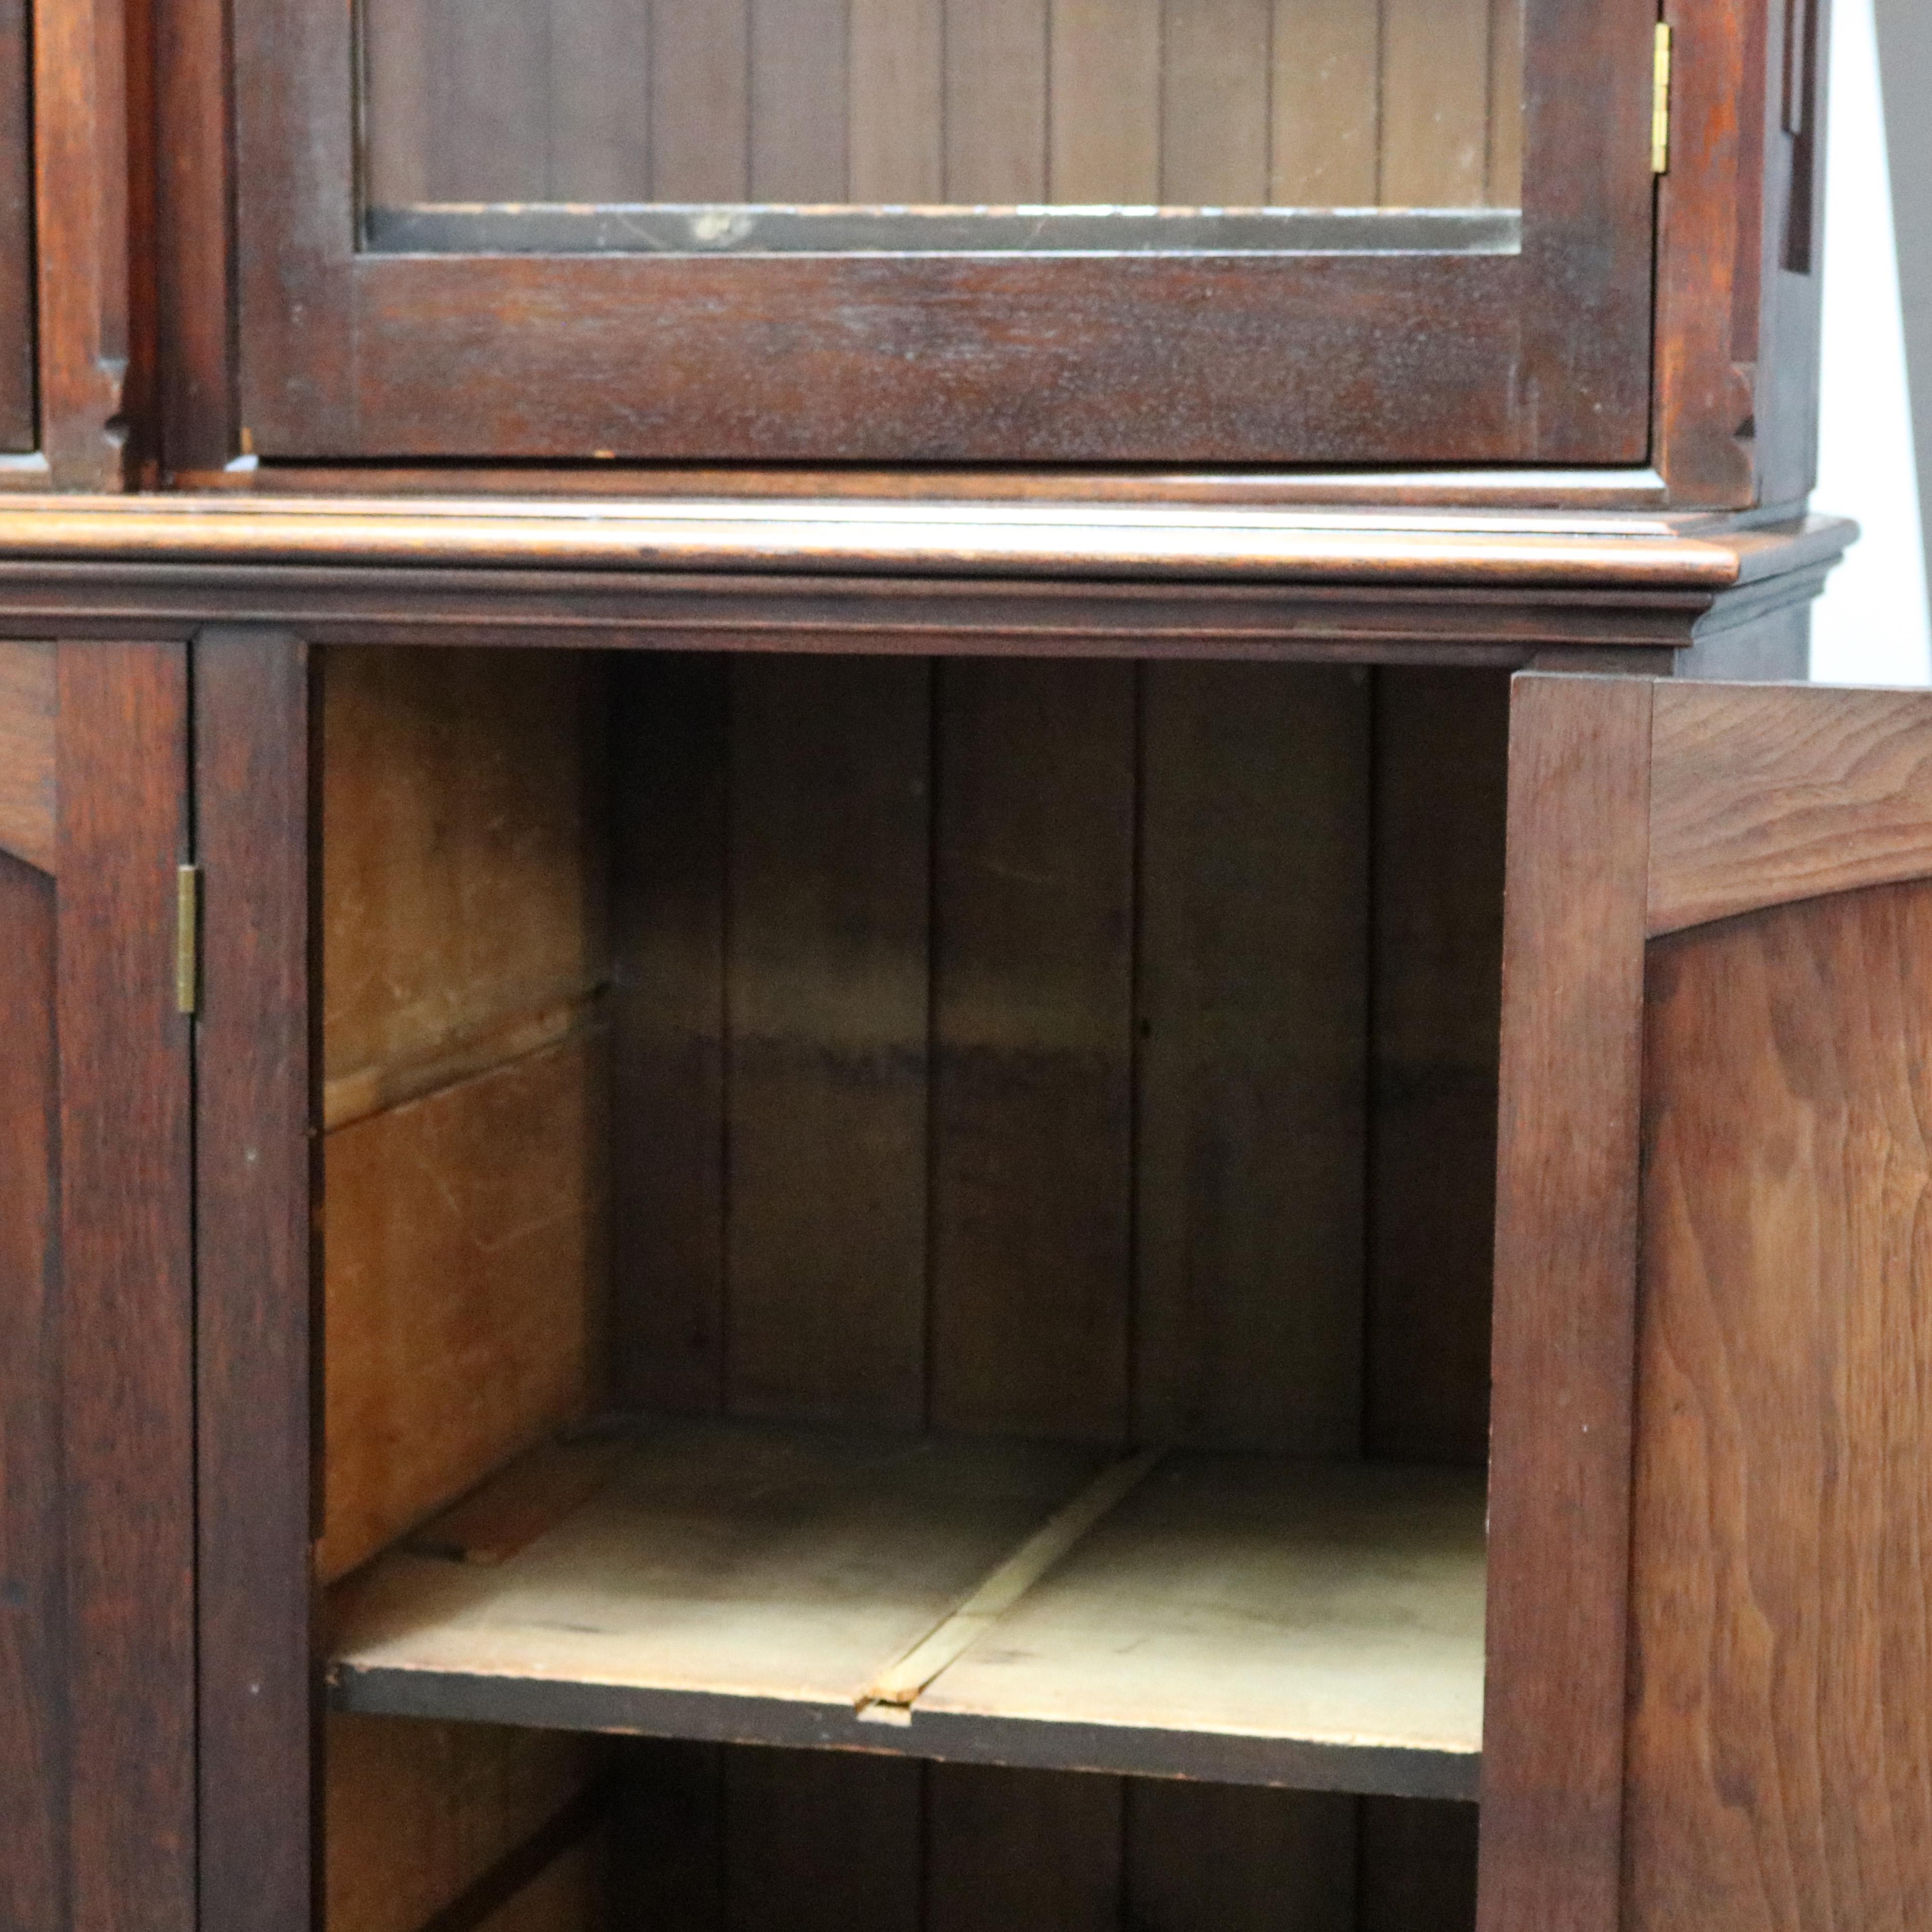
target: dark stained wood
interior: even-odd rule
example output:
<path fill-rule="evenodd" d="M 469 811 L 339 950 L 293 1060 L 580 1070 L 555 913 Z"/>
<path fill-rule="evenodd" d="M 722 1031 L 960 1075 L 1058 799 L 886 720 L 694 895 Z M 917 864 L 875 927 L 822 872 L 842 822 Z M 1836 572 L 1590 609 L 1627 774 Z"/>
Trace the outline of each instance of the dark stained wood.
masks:
<path fill-rule="evenodd" d="M 50 644 L 0 644 L 0 849 L 44 872 L 51 872 L 56 862 L 56 744 L 58 682 L 56 648 Z"/>
<path fill-rule="evenodd" d="M 1312 1456 L 1353 1456 L 1360 1442 L 1370 841 L 1370 686 L 1360 671 L 1265 667 L 1156 666 L 1147 670 L 1138 920 L 1135 1426 L 1136 1438 Z"/>
<path fill-rule="evenodd" d="M 62 1472 L 67 1492 L 68 1709 L 74 1932 L 190 1932 L 196 1910 L 194 1390 L 189 1024 L 175 1006 L 176 866 L 188 856 L 188 684 L 184 651 L 177 645 L 62 645 L 60 660 L 58 980 L 62 1174 Z"/>
<path fill-rule="evenodd" d="M 56 1032 L 56 909 L 52 881 L 14 860 L 0 855 L 0 1036 L 8 1044 L 0 1058 L 0 1758 L 9 1768 L 0 1786 L 0 1923 L 67 1932 L 68 1743 L 65 1688 L 69 1642 L 65 1601 L 61 1455 L 62 1346 L 58 1256 L 58 1072 Z"/>
<path fill-rule="evenodd" d="M 1131 667 L 947 664 L 938 673 L 933 933 L 930 1421 L 939 1428 L 1125 1442 L 1129 1432 L 1132 999 L 1136 740 L 1136 680 Z"/>
<path fill-rule="evenodd" d="M 1932 886 L 1922 882 L 1780 908 L 1653 943 L 1648 975 L 1640 1373 L 1624 1917 L 1631 1932 L 1715 1924 L 1744 1932 L 1920 1925 L 1932 1893 L 1932 1660 L 1927 1652 L 1924 1443 L 1932 1425 L 1926 1200 L 1932 1185 L 1925 961 L 1932 955 Z"/>
<path fill-rule="evenodd" d="M 130 365 L 135 351 L 130 286 L 134 257 L 129 201 L 146 172 L 145 155 L 128 138 L 129 50 L 146 16 L 140 0 L 107 0 L 100 6 L 65 3 L 37 9 L 32 40 L 35 264 L 38 314 L 40 445 L 57 488 L 116 490 L 130 479 Z M 134 93 L 144 91 L 145 74 L 136 74 Z"/>
<path fill-rule="evenodd" d="M 1932 874 L 1932 742 L 1926 734 L 1927 702 L 1920 692 L 1834 691 L 1828 698 L 1787 687 L 1688 684 L 1659 689 L 1654 724 L 1648 930 L 1659 934 L 1770 904 Z"/>
<path fill-rule="evenodd" d="M 732 680 L 727 1020 L 729 1165 L 726 1266 L 729 1407 L 736 1414 L 917 1425 L 926 1406 L 931 670 L 926 664 L 771 658 L 741 662 Z"/>
<path fill-rule="evenodd" d="M 749 1749 L 728 1754 L 724 1771 L 724 1809 L 732 1852 L 724 1879 L 726 1932 L 848 1932 L 861 1925 L 871 1932 L 921 1932 L 920 1838 L 922 1768 L 904 1760 L 853 1754 L 799 1754 Z"/>
<path fill-rule="evenodd" d="M 617 1924 L 641 1908 L 660 1932 L 722 1932 L 725 1862 L 722 1747 L 682 1742 L 639 1739 L 620 1747 L 614 1804 L 612 1901 Z"/>
<path fill-rule="evenodd" d="M 720 658 L 638 657 L 617 663 L 609 752 L 614 806 L 613 922 L 616 963 L 610 1008 L 613 1062 L 613 1387 L 620 1403 L 681 1414 L 706 1414 L 722 1407 L 727 1386 L 724 1230 L 727 1154 L 725 1111 L 725 856 L 728 833 L 729 664 Z"/>
<path fill-rule="evenodd" d="M 0 8 L 0 452 L 26 452 L 35 447 L 34 284 L 32 240 L 32 188 L 27 0 L 8 0 Z"/>
<path fill-rule="evenodd" d="M 1151 1780 L 1132 1782 L 1128 1787 L 1129 1852 L 1124 1924 L 1167 1932 L 1270 1932 L 1288 1926 L 1298 1932 L 1356 1932 L 1357 1801 L 1336 1795 Z"/>
<path fill-rule="evenodd" d="M 1475 1805 L 1434 1800 L 1367 1798 L 1361 1802 L 1359 1826 L 1360 1883 L 1354 1932 L 1474 1932 L 1480 1812 Z"/>
<path fill-rule="evenodd" d="M 1024 1925 L 1031 1932 L 1117 1932 L 1121 1918 L 1126 1780 L 1094 1774 L 1016 1772 L 1000 1767 L 938 1764 L 926 1768 L 924 1932 L 1005 1932 Z"/>
<path fill-rule="evenodd" d="M 1508 680 L 1494 675 L 1421 669 L 1376 673 L 1372 1012 L 1364 1448 L 1373 1456 L 1481 1467 L 1489 1454 L 1490 1317 L 1494 1270 L 1494 1188 L 1509 704 Z"/>
<path fill-rule="evenodd" d="M 1498 1153 L 1480 1911 L 1483 1932 L 1560 1925 L 1568 1932 L 1610 1932 L 1616 1926 L 1621 1878 L 1624 1662 L 1635 1321 L 1642 929 L 1652 688 L 1648 680 L 1522 676 L 1512 687 Z"/>
<path fill-rule="evenodd" d="M 194 744 L 197 843 L 205 901 L 196 1094 L 196 1352 L 201 1932 L 242 1932 L 268 1922 L 300 1926 L 312 1904 L 312 1666 L 309 1606 L 312 1468 L 310 1033 L 310 738 L 308 656 L 284 633 L 209 632 L 195 645 Z"/>

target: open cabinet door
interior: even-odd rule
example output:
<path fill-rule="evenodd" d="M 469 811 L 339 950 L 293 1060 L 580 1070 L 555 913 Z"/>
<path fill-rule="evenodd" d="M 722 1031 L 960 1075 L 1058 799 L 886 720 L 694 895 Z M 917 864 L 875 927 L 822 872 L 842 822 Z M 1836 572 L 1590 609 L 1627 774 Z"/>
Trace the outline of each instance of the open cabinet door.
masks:
<path fill-rule="evenodd" d="M 64 1932 L 186 1932 L 194 1924 L 193 1466 L 190 1184 L 190 1022 L 176 1010 L 176 872 L 188 848 L 185 649 L 176 644 L 0 644 L 0 1926 Z"/>
<path fill-rule="evenodd" d="M 1840 1931 L 1923 1924 L 1932 1892 L 1932 694 L 1526 676 L 1514 686 L 1502 1076 L 1481 1920 L 1484 1932 Z"/>

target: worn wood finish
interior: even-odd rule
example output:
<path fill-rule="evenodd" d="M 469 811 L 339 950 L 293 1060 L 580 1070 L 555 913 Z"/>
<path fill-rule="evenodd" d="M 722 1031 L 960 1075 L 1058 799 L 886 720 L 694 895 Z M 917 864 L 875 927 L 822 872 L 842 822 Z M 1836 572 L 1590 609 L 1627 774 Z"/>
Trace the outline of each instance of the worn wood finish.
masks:
<path fill-rule="evenodd" d="M 1649 9 L 1636 1 L 1541 0 L 1526 35 L 1526 242 L 1521 256 L 1087 257 L 428 257 L 355 254 L 348 20 L 288 12 L 288 0 L 250 0 L 236 22 L 238 168 L 260 191 L 241 198 L 238 220 L 242 416 L 260 451 L 277 455 L 590 456 L 791 460 L 1641 461 L 1645 455 L 1651 195 L 1647 151 Z M 1020 45 L 1046 9 L 1024 0 L 1006 27 Z M 1003 151 L 967 117 L 962 146 Z M 487 409 L 451 409 L 452 392 L 496 398 Z M 1168 324 L 1178 302 L 1194 317 L 1180 338 Z M 1044 114 L 1049 192 L 1058 139 Z M 1022 123 L 1029 88 L 1008 88 Z M 487 356 L 493 380 L 466 383 Z M 1023 125 L 1015 150 L 1039 154 Z"/>
<path fill-rule="evenodd" d="M 1135 1427 L 1137 1438 L 1311 1456 L 1352 1456 L 1360 1442 L 1368 940 L 1370 690 L 1363 674 L 1341 670 L 1160 665 L 1147 670 L 1138 916 Z"/>
<path fill-rule="evenodd" d="M 1131 667 L 950 664 L 939 672 L 932 965 L 931 1334 L 930 1420 L 935 1426 L 1119 1443 L 1130 1434 L 1132 957 L 1136 747 L 1136 680 Z"/>
<path fill-rule="evenodd" d="M 62 645 L 60 654 L 58 974 L 60 1083 L 62 1480 L 66 1490 L 67 1747 L 73 1871 L 68 1903 L 74 1932 L 189 1932 L 196 1912 L 194 1395 L 190 1029 L 175 1009 L 176 868 L 188 854 L 188 684 L 184 651 L 176 645 Z"/>
<path fill-rule="evenodd" d="M 601 770 L 593 719 L 594 682 L 581 661 L 552 654 L 346 651 L 328 656 L 322 681 L 322 942 L 326 958 L 322 1042 L 324 1079 L 407 1090 L 410 1070 L 463 1057 L 508 1024 L 525 1022 L 596 991 L 609 976 L 606 863 L 597 811 Z"/>
<path fill-rule="evenodd" d="M 607 1096 L 594 1037 L 549 1049 L 328 1136 L 323 1152 L 326 1378 L 323 1528 L 316 1568 L 324 1581 L 342 1576 L 550 1431 L 598 1407 L 603 1271 L 607 1264 L 604 1153 Z"/>
<path fill-rule="evenodd" d="M 1603 1932 L 1616 1926 L 1620 1890 L 1642 1014 L 1642 958 L 1653 686 L 1647 681 L 1526 676 L 1513 684 L 1504 958 L 1490 1496 L 1490 1610 L 1484 1744 L 1480 1922 L 1484 1932 L 1546 1925 Z"/>
<path fill-rule="evenodd" d="M 596 1773 L 601 1754 L 592 1741 L 562 1734 L 333 1713 L 328 1720 L 322 1807 L 326 1856 L 318 1932 L 422 1932 L 436 1914 L 458 1900 L 568 1808 Z"/>
<path fill-rule="evenodd" d="M 27 0 L 9 0 L 0 13 L 0 452 L 26 452 L 35 448 L 34 275 L 32 241 L 32 132 L 30 110 Z"/>
<path fill-rule="evenodd" d="M 44 872 L 52 872 L 56 862 L 56 754 L 58 680 L 56 649 L 50 644 L 0 644 L 0 850 Z"/>
<path fill-rule="evenodd" d="M 1921 881 L 1777 909 L 1654 943 L 1649 950 L 1640 1370 L 1624 1924 L 1636 1932 L 1718 1924 L 1742 1931 L 1918 1926 L 1932 1890 L 1932 1778 L 1928 1778 L 1926 1487 L 1928 1251 L 1924 1205 L 1932 1182 L 1925 962 L 1932 945 L 1932 886 Z"/>
<path fill-rule="evenodd" d="M 0 855 L 0 1036 L 8 1044 L 0 1058 L 0 1756 L 10 1768 L 0 1783 L 0 1923 L 67 1932 L 69 1749 L 63 1682 L 68 1654 L 60 1438 L 63 1354 L 59 1286 L 59 1082 L 56 1026 L 56 910 L 53 882 L 14 860 Z"/>
<path fill-rule="evenodd" d="M 733 676 L 727 1016 L 730 1146 L 726 1251 L 729 1405 L 734 1414 L 917 1426 L 926 1407 L 931 670 L 926 664 L 773 659 L 741 663 Z"/>
<path fill-rule="evenodd" d="M 206 885 L 196 1090 L 196 1352 L 200 1870 L 200 1932 L 241 1932 L 268 1923 L 302 1925 L 312 1905 L 313 1676 L 310 1568 L 313 1487 L 310 1027 L 311 734 L 308 653 L 286 634 L 206 632 L 194 646 L 194 735 L 197 853 Z"/>
<path fill-rule="evenodd" d="M 1364 1445 L 1371 1456 L 1483 1467 L 1489 1455 L 1490 1319 L 1494 1277 L 1496 1150 L 1509 709 L 1508 681 L 1495 675 L 1420 670 L 1375 674 L 1372 993 Z"/>
<path fill-rule="evenodd" d="M 1932 874 L 1932 746 L 1925 732 L 1926 702 L 1921 692 L 1840 692 L 1821 703 L 1814 694 L 1783 687 L 1690 684 L 1659 689 L 1655 717 L 1648 930 L 1660 934 L 1768 905 Z"/>

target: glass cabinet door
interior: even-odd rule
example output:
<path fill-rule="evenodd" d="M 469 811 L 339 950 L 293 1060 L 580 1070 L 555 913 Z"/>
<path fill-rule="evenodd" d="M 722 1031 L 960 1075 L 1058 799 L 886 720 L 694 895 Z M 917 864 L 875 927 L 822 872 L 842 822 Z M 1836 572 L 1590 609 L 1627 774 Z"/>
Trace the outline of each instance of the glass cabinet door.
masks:
<path fill-rule="evenodd" d="M 0 454 L 30 452 L 36 444 L 33 348 L 34 282 L 30 200 L 32 189 L 26 0 L 0 0 Z"/>
<path fill-rule="evenodd" d="M 1221 464 L 1640 462 L 1648 451 L 1652 0 L 360 0 L 359 9 L 235 0 L 243 410 L 253 448 L 273 457 L 742 461 Z"/>

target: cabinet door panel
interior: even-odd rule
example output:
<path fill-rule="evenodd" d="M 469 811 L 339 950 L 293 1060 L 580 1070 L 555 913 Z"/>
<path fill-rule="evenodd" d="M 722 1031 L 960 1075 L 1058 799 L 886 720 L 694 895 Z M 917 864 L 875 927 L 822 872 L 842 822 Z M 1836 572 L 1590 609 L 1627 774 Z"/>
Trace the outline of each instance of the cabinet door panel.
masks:
<path fill-rule="evenodd" d="M 1550 1923 L 1577 1932 L 1781 1931 L 1919 1926 L 1932 1893 L 1932 1654 L 1925 1609 L 1932 1586 L 1932 694 L 1528 676 L 1515 686 L 1496 1318 L 1496 1395 L 1482 1912 L 1485 1932 Z M 1594 1369 L 1571 1345 L 1586 1316 L 1598 1340 Z"/>
<path fill-rule="evenodd" d="M 189 1228 L 189 1022 L 175 1010 L 174 882 L 187 832 L 184 653 L 177 645 L 0 646 L 0 1924 L 64 1932 L 190 1932 L 194 1924 L 194 1712 L 191 1341 Z"/>
<path fill-rule="evenodd" d="M 28 0 L 0 0 L 0 453 L 25 453 L 35 446 L 30 144 L 26 31 Z"/>

